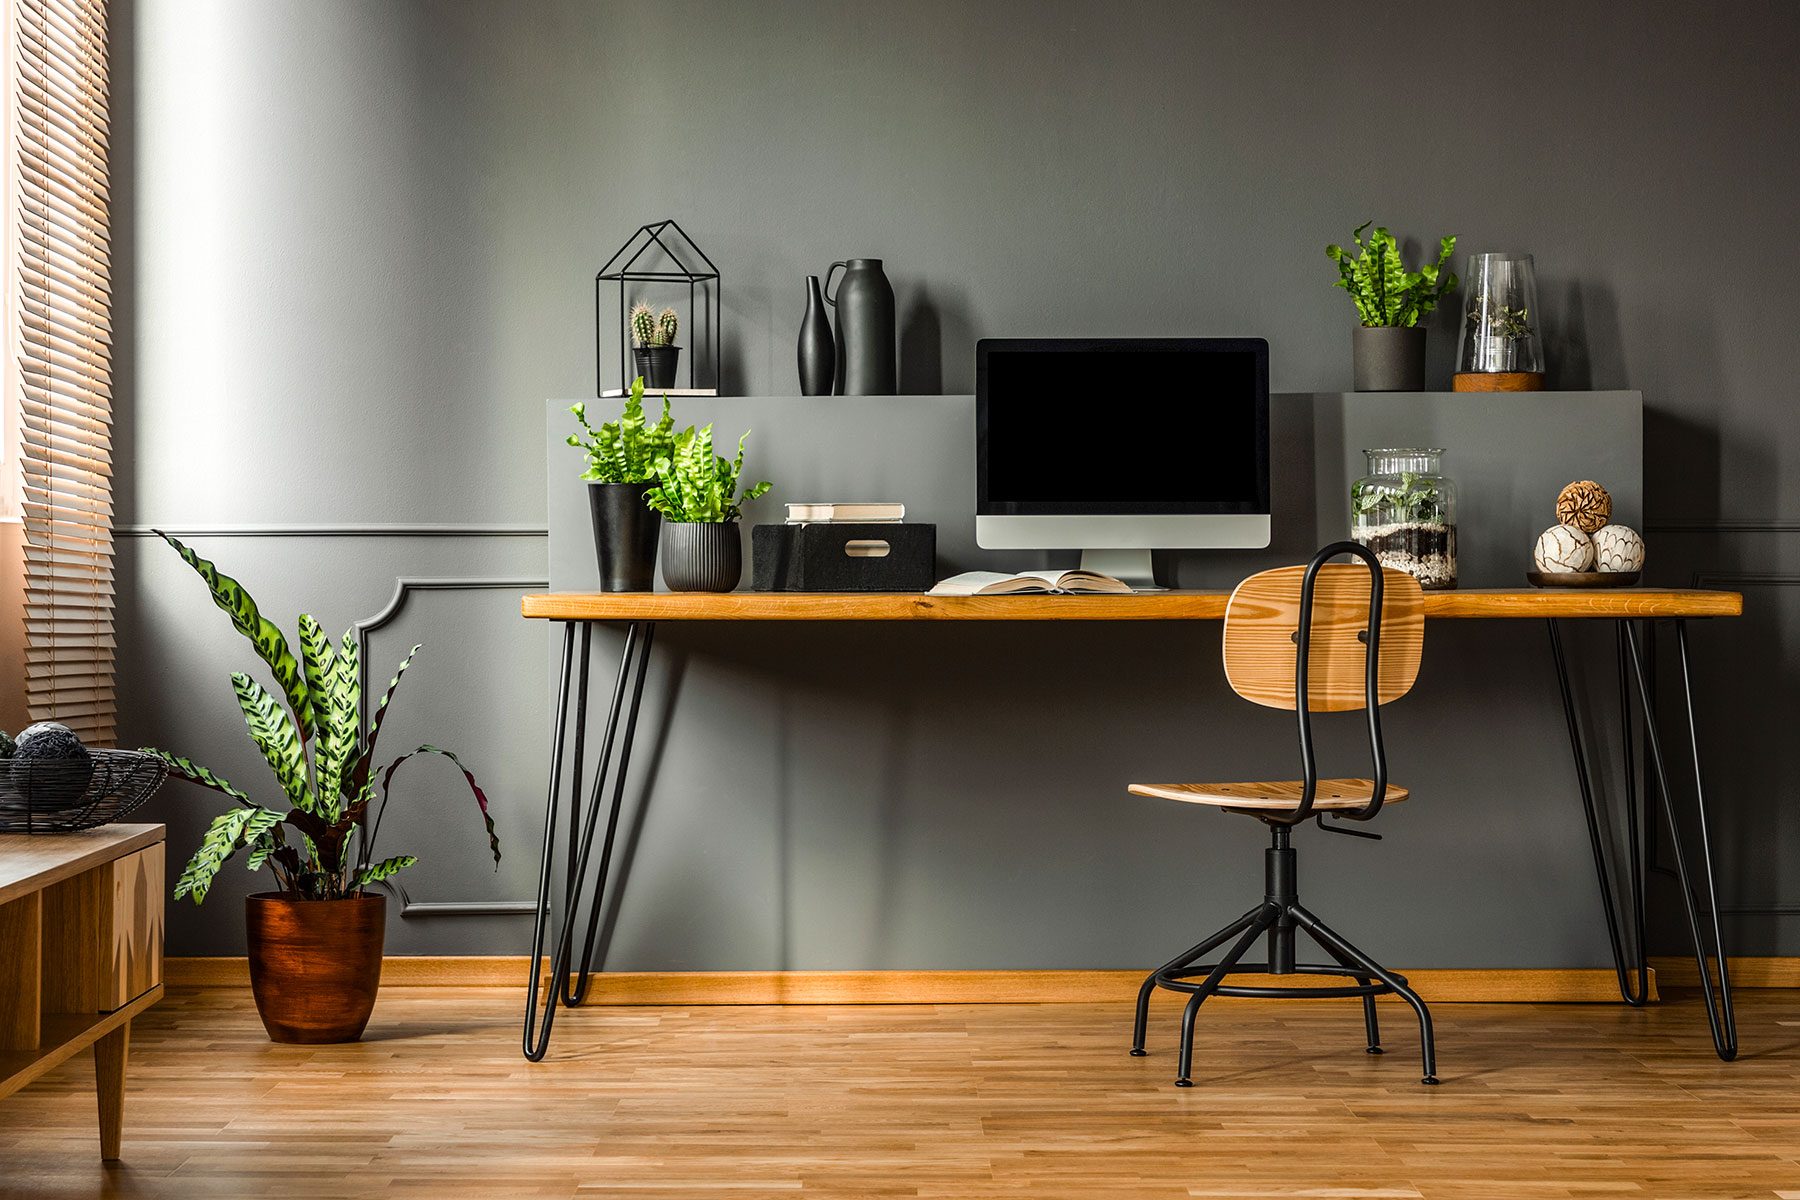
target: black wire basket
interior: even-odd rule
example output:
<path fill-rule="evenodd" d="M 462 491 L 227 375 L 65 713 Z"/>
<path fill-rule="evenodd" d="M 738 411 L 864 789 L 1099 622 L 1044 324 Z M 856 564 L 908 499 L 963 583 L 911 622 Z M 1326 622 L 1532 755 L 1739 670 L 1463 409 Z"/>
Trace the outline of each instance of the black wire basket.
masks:
<path fill-rule="evenodd" d="M 147 800 L 159 787 L 168 773 L 166 764 L 155 756 L 135 751 L 94 749 L 88 759 L 46 760 L 20 759 L 0 760 L 0 833 L 52 833 L 86 829 L 123 819 Z"/>

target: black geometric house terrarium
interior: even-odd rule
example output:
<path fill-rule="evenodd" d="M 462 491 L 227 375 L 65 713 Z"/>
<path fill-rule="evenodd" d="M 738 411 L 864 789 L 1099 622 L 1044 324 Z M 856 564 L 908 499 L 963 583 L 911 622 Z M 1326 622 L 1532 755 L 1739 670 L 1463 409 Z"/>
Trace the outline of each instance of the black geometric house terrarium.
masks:
<path fill-rule="evenodd" d="M 685 388 L 655 389 L 679 395 L 717 395 L 719 388 L 721 284 L 718 268 L 677 222 L 670 219 L 640 227 L 595 276 L 596 348 L 596 394 L 601 397 L 621 395 L 635 376 L 631 346 L 632 334 L 629 317 L 631 302 L 666 294 L 666 288 L 687 288 L 687 310 L 683 321 L 689 333 Z M 605 348 L 611 323 L 607 319 L 609 283 L 617 283 L 616 312 L 613 316 L 619 334 L 616 387 L 607 389 L 608 365 Z M 639 285 L 627 297 L 627 284 Z M 639 265 L 653 249 L 660 252 Z"/>

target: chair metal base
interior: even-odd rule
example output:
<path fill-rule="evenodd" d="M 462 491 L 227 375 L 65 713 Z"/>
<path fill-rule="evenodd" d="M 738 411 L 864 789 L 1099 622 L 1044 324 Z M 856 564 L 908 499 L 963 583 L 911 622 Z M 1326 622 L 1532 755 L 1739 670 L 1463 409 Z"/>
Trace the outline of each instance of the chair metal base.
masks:
<path fill-rule="evenodd" d="M 1266 853 L 1267 890 L 1262 903 L 1147 975 L 1137 998 L 1131 1055 L 1144 1057 L 1150 996 L 1157 987 L 1189 994 L 1182 1020 L 1176 1087 L 1191 1087 L 1194 1030 L 1200 1006 L 1212 995 L 1258 998 L 1362 998 L 1368 1054 L 1382 1054 L 1375 997 L 1388 994 L 1400 996 L 1415 1012 L 1421 1025 L 1422 1083 L 1436 1086 L 1434 1034 L 1428 1008 L 1402 975 L 1389 971 L 1323 923 L 1297 901 L 1294 852 L 1289 844 L 1289 827 L 1272 824 L 1272 845 Z M 1339 976 L 1356 980 L 1355 984 L 1282 987 L 1225 984 L 1228 975 L 1253 973 L 1280 976 L 1292 974 Z M 1303 930 L 1335 961 L 1329 965 L 1296 963 L 1294 930 Z M 1241 959 L 1258 937 L 1268 936 L 1268 961 L 1246 964 Z M 1197 966 L 1196 961 L 1230 942 L 1230 947 L 1215 965 Z"/>

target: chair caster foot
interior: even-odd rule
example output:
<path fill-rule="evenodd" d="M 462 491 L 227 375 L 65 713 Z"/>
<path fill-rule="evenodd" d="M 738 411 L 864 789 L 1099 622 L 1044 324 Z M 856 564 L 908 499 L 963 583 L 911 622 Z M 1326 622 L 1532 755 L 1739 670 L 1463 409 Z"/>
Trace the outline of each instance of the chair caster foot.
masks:
<path fill-rule="evenodd" d="M 1134 1048 L 1129 1051 L 1130 1056 L 1135 1057 L 1147 1057 L 1147 1051 L 1142 1048 Z"/>
<path fill-rule="evenodd" d="M 1366 1048 L 1365 1053 L 1371 1055 L 1381 1055 L 1385 1053 L 1384 1047 L 1376 1046 L 1371 1046 Z"/>
<path fill-rule="evenodd" d="M 1188 1088 L 1195 1086 L 1192 1080 L 1188 1078 L 1180 1078 L 1175 1081 L 1175 1086 L 1179 1087 Z"/>
<path fill-rule="evenodd" d="M 1421 1078 L 1421 1083 L 1425 1085 L 1440 1085 L 1440 1080 L 1434 1075 L 1428 1075 Z"/>

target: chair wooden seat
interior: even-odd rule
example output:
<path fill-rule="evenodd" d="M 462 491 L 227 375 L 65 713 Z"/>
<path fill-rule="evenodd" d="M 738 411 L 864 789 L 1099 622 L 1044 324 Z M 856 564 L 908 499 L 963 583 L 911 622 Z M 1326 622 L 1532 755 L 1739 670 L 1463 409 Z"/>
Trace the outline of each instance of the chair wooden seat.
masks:
<path fill-rule="evenodd" d="M 1255 782 L 1146 784 L 1130 784 L 1129 791 L 1133 794 L 1237 810 L 1276 811 L 1298 809 L 1303 789 L 1303 781 L 1262 781 Z M 1374 784 L 1371 780 L 1338 778 L 1318 780 L 1313 807 L 1320 811 L 1359 809 L 1369 804 Z M 1389 782 L 1384 793 L 1384 803 L 1394 803 L 1408 799 L 1408 789 Z"/>

